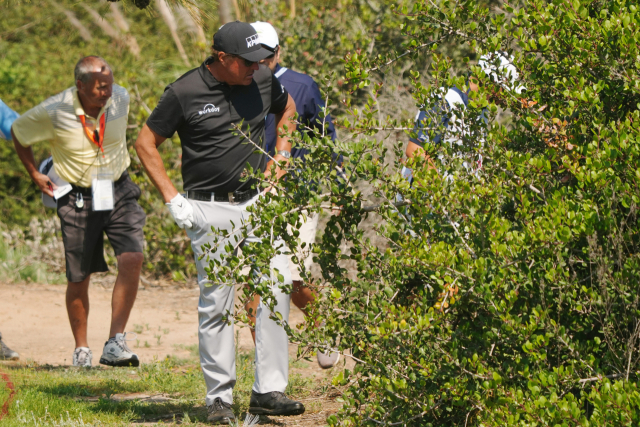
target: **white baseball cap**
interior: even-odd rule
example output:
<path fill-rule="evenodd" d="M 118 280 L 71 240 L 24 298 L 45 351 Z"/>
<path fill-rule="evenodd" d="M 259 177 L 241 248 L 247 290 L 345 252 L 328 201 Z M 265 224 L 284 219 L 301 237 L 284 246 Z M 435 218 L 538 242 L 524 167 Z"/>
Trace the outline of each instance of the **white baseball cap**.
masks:
<path fill-rule="evenodd" d="M 275 29 L 271 24 L 267 22 L 258 21 L 251 24 L 256 31 L 258 35 L 260 43 L 271 51 L 275 51 L 275 49 L 279 44 L 279 40 L 278 35 Z"/>
<path fill-rule="evenodd" d="M 519 94 L 527 88 L 521 85 L 517 85 L 519 78 L 519 74 L 513 62 L 513 56 L 509 56 L 502 52 L 492 52 L 481 57 L 478 64 L 485 73 L 491 76 L 493 80 L 500 84 L 504 89 L 511 90 Z"/>

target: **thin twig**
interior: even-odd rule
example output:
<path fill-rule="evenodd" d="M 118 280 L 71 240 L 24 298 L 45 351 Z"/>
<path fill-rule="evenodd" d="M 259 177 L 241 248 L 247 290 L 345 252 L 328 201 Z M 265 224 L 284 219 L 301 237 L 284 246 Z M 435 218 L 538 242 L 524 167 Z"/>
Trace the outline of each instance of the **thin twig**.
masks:
<path fill-rule="evenodd" d="M 578 382 L 583 384 L 589 382 L 602 380 L 603 378 L 614 379 L 622 377 L 624 377 L 624 374 L 612 374 L 610 375 L 599 375 L 595 377 L 580 379 Z"/>
<path fill-rule="evenodd" d="M 379 65 L 368 70 L 369 72 L 381 70 L 382 68 L 386 67 L 399 60 L 405 56 L 437 43 L 438 43 L 446 37 L 442 35 L 438 40 L 422 44 L 412 49 L 406 51 L 395 58 L 386 62 L 386 63 Z"/>
<path fill-rule="evenodd" d="M 476 259 L 477 257 L 476 253 L 473 250 L 467 243 L 463 236 L 460 233 L 457 226 L 455 224 L 451 219 L 449 214 L 446 209 L 446 208 L 442 207 L 442 209 L 449 223 L 454 229 L 454 230 L 458 236 L 460 238 L 467 249 L 467 250 L 471 252 L 473 258 Z"/>
<path fill-rule="evenodd" d="M 241 128 L 238 124 L 232 124 L 233 128 L 237 131 L 248 141 L 264 154 L 270 159 L 274 161 L 281 169 L 284 169 L 280 163 L 276 160 L 266 151 L 260 146 L 253 141 Z"/>

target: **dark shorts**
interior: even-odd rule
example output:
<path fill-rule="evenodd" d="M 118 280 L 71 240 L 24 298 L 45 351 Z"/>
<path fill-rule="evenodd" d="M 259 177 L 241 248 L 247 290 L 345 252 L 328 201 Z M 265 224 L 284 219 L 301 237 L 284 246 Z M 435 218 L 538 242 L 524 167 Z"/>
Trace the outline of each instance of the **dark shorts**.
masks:
<path fill-rule="evenodd" d="M 91 189 L 74 188 L 71 192 L 59 199 L 57 203 L 57 212 L 60 219 L 66 260 L 66 275 L 69 282 L 81 282 L 92 273 L 109 271 L 104 258 L 104 232 L 107 236 L 117 256 L 123 253 L 132 252 L 142 253 L 144 240 L 143 229 L 147 217 L 137 201 L 141 194 L 140 188 L 132 181 L 126 172 L 114 185 L 114 209 L 110 211 L 92 211 Z M 78 192 L 82 192 L 84 204 L 82 209 L 77 207 Z"/>

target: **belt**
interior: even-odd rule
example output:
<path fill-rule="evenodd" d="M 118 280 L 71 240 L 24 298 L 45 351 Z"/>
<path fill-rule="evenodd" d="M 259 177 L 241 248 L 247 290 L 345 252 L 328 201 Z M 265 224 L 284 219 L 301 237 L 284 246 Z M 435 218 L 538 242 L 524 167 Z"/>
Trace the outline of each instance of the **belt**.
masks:
<path fill-rule="evenodd" d="M 252 189 L 244 191 L 238 191 L 227 193 L 206 192 L 189 190 L 191 191 L 186 191 L 186 198 L 194 200 L 203 201 L 228 202 L 232 204 L 242 203 L 249 200 L 259 193 L 257 189 Z"/>
<path fill-rule="evenodd" d="M 71 184 L 72 188 L 72 192 L 79 193 L 83 194 L 83 196 L 91 196 L 92 194 L 92 188 L 90 187 L 81 187 L 74 184 Z M 124 171 L 120 177 L 119 179 L 114 182 L 114 186 L 117 186 L 123 183 L 127 178 L 129 176 L 128 171 Z"/>

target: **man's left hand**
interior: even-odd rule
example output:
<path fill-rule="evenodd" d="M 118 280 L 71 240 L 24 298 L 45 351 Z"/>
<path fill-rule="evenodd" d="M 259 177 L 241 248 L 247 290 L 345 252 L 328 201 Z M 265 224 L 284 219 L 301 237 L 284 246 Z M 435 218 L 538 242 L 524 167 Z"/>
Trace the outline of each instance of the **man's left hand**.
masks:
<path fill-rule="evenodd" d="M 194 220 L 193 213 L 193 208 L 186 198 L 184 198 L 181 194 L 177 194 L 169 203 L 166 203 L 173 217 L 177 224 L 181 228 L 192 228 Z"/>

